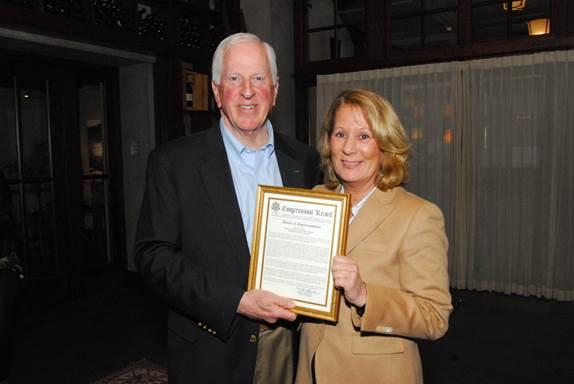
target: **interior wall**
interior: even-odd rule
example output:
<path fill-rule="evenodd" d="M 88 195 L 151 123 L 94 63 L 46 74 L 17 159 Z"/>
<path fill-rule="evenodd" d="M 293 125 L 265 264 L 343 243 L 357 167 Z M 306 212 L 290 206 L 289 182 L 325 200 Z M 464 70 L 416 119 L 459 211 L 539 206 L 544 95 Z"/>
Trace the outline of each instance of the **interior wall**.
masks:
<path fill-rule="evenodd" d="M 135 237 L 135 231 L 145 183 L 146 160 L 149 153 L 155 146 L 155 140 L 153 82 L 153 65 L 148 63 L 142 63 L 119 68 L 119 76 L 120 90 L 123 157 L 123 175 L 126 245 L 127 264 L 128 270 L 135 271 L 133 246 Z"/>
<path fill-rule="evenodd" d="M 279 92 L 275 108 L 272 113 L 271 119 L 275 130 L 295 138 L 295 88 L 293 76 L 294 72 L 293 8 L 292 2 L 282 0 L 270 1 L 248 0 L 241 0 L 241 6 L 245 19 L 247 31 L 257 35 L 270 44 L 276 52 L 279 77 Z"/>

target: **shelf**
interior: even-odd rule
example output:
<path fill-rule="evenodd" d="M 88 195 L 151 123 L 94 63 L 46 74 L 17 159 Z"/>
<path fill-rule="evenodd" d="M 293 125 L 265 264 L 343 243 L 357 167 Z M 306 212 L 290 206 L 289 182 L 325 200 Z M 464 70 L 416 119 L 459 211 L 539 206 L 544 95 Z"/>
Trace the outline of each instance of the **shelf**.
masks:
<path fill-rule="evenodd" d="M 206 74 L 199 73 L 183 68 L 182 71 L 182 75 L 183 109 L 187 111 L 208 111 L 208 75 Z"/>

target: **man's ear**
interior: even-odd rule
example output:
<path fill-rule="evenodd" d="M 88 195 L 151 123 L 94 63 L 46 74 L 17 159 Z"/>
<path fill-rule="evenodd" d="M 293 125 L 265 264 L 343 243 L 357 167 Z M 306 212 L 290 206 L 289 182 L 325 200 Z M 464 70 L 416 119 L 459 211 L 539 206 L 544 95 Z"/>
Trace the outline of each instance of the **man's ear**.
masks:
<path fill-rule="evenodd" d="M 211 81 L 211 85 L 215 100 L 218 108 L 221 108 L 221 101 L 220 97 L 219 88 L 221 86 L 217 85 L 214 81 Z"/>

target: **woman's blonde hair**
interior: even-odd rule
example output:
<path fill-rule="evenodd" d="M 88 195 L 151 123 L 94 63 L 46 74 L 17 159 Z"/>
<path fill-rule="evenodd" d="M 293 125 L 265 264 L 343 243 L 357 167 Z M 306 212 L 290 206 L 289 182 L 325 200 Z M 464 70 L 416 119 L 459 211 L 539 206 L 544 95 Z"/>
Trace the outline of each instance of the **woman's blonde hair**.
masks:
<path fill-rule="evenodd" d="M 376 184 L 378 188 L 384 191 L 406 183 L 409 175 L 408 161 L 410 154 L 410 143 L 398 116 L 391 105 L 387 100 L 375 93 L 364 89 L 350 89 L 340 93 L 332 103 L 323 121 L 318 147 L 321 158 L 321 164 L 324 174 L 324 181 L 327 187 L 333 188 L 342 182 L 336 174 L 331 159 L 330 137 L 333 131 L 336 114 L 343 106 L 348 106 L 361 112 L 367 122 L 381 153 L 382 160 Z"/>

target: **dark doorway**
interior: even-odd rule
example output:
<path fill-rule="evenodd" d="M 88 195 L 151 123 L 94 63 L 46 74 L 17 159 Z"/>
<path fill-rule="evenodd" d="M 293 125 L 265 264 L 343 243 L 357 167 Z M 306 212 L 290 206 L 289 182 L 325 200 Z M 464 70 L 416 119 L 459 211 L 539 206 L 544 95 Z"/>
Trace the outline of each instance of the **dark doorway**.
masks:
<path fill-rule="evenodd" d="M 82 63 L 2 51 L 3 60 L 0 66 L 0 170 L 10 185 L 12 232 L 16 251 L 24 269 L 24 286 L 31 297 L 47 302 L 69 298 L 81 293 L 85 279 L 91 275 L 121 266 L 124 261 L 121 174 L 120 131 L 118 113 L 118 82 L 116 69 Z"/>

